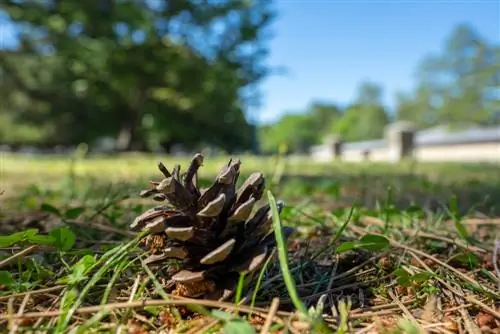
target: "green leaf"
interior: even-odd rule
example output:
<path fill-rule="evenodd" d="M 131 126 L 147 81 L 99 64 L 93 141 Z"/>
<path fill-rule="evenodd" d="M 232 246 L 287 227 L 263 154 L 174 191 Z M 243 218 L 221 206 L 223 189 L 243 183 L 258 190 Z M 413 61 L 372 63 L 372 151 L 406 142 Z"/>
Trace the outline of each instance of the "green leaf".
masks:
<path fill-rule="evenodd" d="M 71 208 L 65 211 L 64 216 L 67 219 L 74 219 L 81 215 L 85 210 L 85 208 L 83 207 L 74 207 L 76 208 Z"/>
<path fill-rule="evenodd" d="M 152 315 L 154 316 L 158 316 L 160 314 L 161 310 L 161 308 L 160 307 L 152 306 L 145 306 L 144 309 L 146 311 Z"/>
<path fill-rule="evenodd" d="M 294 208 L 290 206 L 291 207 L 286 206 L 288 207 L 284 207 L 281 212 L 280 215 L 282 218 L 282 220 L 287 220 L 291 219 L 294 215 Z"/>
<path fill-rule="evenodd" d="M 466 241 L 467 241 L 469 236 L 468 235 L 467 231 L 465 227 L 459 219 L 455 219 L 455 227 L 457 230 L 462 239 L 463 239 Z"/>
<path fill-rule="evenodd" d="M 458 261 L 463 265 L 467 266 L 470 268 L 475 268 L 479 265 L 480 261 L 477 255 L 473 253 L 467 252 L 469 253 L 463 253 L 459 254 L 454 258 Z"/>
<path fill-rule="evenodd" d="M 58 216 L 61 216 L 61 212 L 56 208 L 50 204 L 46 203 L 42 203 L 40 209 L 43 211 L 55 214 Z"/>
<path fill-rule="evenodd" d="M 22 232 L 24 233 L 24 237 L 25 239 L 31 237 L 32 237 L 38 234 L 39 230 L 35 228 L 31 229 L 28 229 Z"/>
<path fill-rule="evenodd" d="M 62 278 L 57 281 L 58 284 L 68 284 L 72 285 L 84 280 L 87 279 L 86 273 L 93 267 L 96 261 L 93 255 L 85 255 L 75 264 L 73 265 L 71 273 L 65 277 Z"/>
<path fill-rule="evenodd" d="M 38 233 L 38 229 L 29 229 L 27 230 L 13 233 L 9 235 L 5 236 L 0 236 L 0 247 L 10 247 L 15 244 L 24 241 L 29 238 L 34 236 Z"/>
<path fill-rule="evenodd" d="M 331 214 L 335 217 L 340 219 L 340 218 L 344 217 L 344 216 L 346 212 L 346 208 L 342 207 L 340 207 L 333 210 L 332 210 Z"/>
<path fill-rule="evenodd" d="M 399 268 L 395 270 L 394 269 L 393 274 L 399 277 L 408 277 L 409 275 L 409 273 L 405 270 L 403 268 Z"/>
<path fill-rule="evenodd" d="M 381 250 L 387 248 L 390 244 L 389 240 L 385 237 L 381 235 L 366 234 L 361 238 L 360 243 L 360 247 L 370 250 Z"/>
<path fill-rule="evenodd" d="M 406 208 L 405 212 L 409 214 L 422 214 L 423 211 L 421 207 L 417 205 L 413 204 L 414 205 L 411 205 L 407 208 Z"/>
<path fill-rule="evenodd" d="M 409 286 L 410 284 L 410 276 L 408 272 L 402 268 L 397 268 L 393 273 L 397 278 L 396 280 L 399 285 L 404 286 Z"/>
<path fill-rule="evenodd" d="M 458 215 L 458 199 L 456 195 L 454 195 L 450 198 L 449 205 L 449 209 L 453 216 L 455 220 L 456 219 Z"/>
<path fill-rule="evenodd" d="M 68 228 L 66 227 L 61 227 L 63 228 L 58 228 L 51 231 L 50 232 L 49 234 L 55 239 L 54 246 L 63 251 L 67 251 L 71 249 L 74 245 L 76 241 L 76 237 L 74 233 Z"/>
<path fill-rule="evenodd" d="M 22 232 L 18 232 L 5 236 L 0 236 L 0 247 L 10 247 L 14 244 L 22 240 L 23 239 L 23 235 Z"/>
<path fill-rule="evenodd" d="M 410 285 L 410 278 L 409 276 L 407 277 L 398 277 L 397 280 L 396 280 L 399 285 L 406 287 Z"/>
<path fill-rule="evenodd" d="M 226 322 L 223 328 L 224 329 L 224 333 L 229 334 L 252 334 L 256 333 L 255 329 L 247 322 L 240 319 L 235 319 L 230 321 Z"/>
<path fill-rule="evenodd" d="M 344 242 L 336 248 L 336 252 L 339 253 L 347 252 L 347 251 L 355 249 L 358 247 L 358 242 L 354 241 L 346 241 L 348 242 Z"/>
<path fill-rule="evenodd" d="M 34 236 L 29 236 L 27 237 L 27 241 L 34 244 L 44 245 L 48 245 L 53 246 L 55 243 L 55 238 L 49 235 L 32 235 Z"/>
<path fill-rule="evenodd" d="M 230 321 L 235 318 L 234 315 L 231 314 L 226 312 L 214 309 L 214 310 L 211 311 L 212 316 L 220 320 L 225 321 Z"/>
<path fill-rule="evenodd" d="M 69 310 L 76 300 L 78 298 L 79 292 L 76 288 L 72 288 L 67 290 L 65 294 L 63 296 L 61 302 L 61 308 L 65 313 Z"/>
<path fill-rule="evenodd" d="M 7 271 L 0 271 L 0 285 L 6 285 L 4 286 L 10 287 L 16 284 L 16 282 L 11 273 Z"/>
<path fill-rule="evenodd" d="M 433 274 L 429 272 L 423 272 L 412 275 L 410 279 L 415 282 L 425 282 L 433 276 Z"/>
<path fill-rule="evenodd" d="M 340 253 L 359 248 L 363 248 L 369 250 L 381 250 L 388 247 L 390 244 L 389 240 L 383 236 L 379 235 L 367 234 L 362 237 L 359 241 L 348 241 L 341 244 L 336 250 L 337 253 Z"/>

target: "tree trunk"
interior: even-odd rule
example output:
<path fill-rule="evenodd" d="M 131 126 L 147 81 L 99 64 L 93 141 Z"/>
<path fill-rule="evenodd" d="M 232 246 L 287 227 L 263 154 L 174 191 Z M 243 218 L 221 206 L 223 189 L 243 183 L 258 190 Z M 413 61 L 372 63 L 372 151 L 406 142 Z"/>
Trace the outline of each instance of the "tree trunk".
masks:
<path fill-rule="evenodd" d="M 116 141 L 116 149 L 119 151 L 147 151 L 147 146 L 145 142 L 145 139 L 139 126 L 137 125 L 131 125 L 135 122 L 125 122 L 122 126 L 118 134 Z"/>
<path fill-rule="evenodd" d="M 172 150 L 172 148 L 175 143 L 171 140 L 166 140 L 168 141 L 162 141 L 160 144 L 161 148 L 166 152 L 164 153 L 170 154 Z"/>

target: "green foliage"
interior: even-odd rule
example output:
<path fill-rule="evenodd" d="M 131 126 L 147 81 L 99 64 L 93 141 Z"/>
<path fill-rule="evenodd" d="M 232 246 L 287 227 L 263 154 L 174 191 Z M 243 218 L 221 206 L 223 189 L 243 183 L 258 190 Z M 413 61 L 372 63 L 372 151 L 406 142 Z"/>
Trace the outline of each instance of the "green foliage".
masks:
<path fill-rule="evenodd" d="M 276 201 L 271 191 L 267 190 L 267 196 L 270 206 L 272 216 L 274 233 L 276 239 L 278 256 L 284 281 L 291 299 L 296 309 L 304 315 L 308 315 L 307 309 L 299 297 L 296 288 L 296 284 L 293 277 L 290 272 L 289 267 L 287 249 L 286 240 L 283 235 L 283 229 Z"/>
<path fill-rule="evenodd" d="M 287 148 L 288 152 L 296 152 L 303 153 L 308 152 L 309 146 L 320 143 L 324 136 L 329 134 L 329 128 L 331 123 L 340 117 L 340 110 L 336 105 L 317 102 L 313 102 L 304 113 L 297 114 L 293 113 L 284 116 L 275 124 L 261 126 L 259 130 L 259 138 L 261 146 L 261 150 L 267 153 L 277 153 L 284 144 Z"/>
<path fill-rule="evenodd" d="M 223 329 L 224 333 L 239 334 L 252 334 L 257 332 L 248 322 L 243 319 L 222 311 L 218 310 L 212 310 L 211 315 L 215 318 L 221 320 L 224 324 Z"/>
<path fill-rule="evenodd" d="M 336 248 L 336 253 L 341 253 L 360 248 L 375 251 L 379 251 L 388 248 L 390 245 L 389 240 L 385 237 L 381 235 L 366 234 L 358 241 L 347 241 L 343 243 Z"/>
<path fill-rule="evenodd" d="M 319 144 L 329 136 L 334 134 L 347 141 L 352 141 L 382 138 L 384 130 L 389 121 L 385 108 L 381 104 L 382 87 L 374 83 L 366 82 L 360 85 L 358 95 L 355 103 L 343 110 L 333 104 L 314 102 L 304 112 L 284 115 L 276 124 L 262 126 L 260 130 L 260 137 L 261 147 L 264 152 L 275 153 L 279 150 L 280 145 L 287 145 L 289 152 L 302 153 L 308 152 L 312 145 Z"/>
<path fill-rule="evenodd" d="M 154 6 L 135 1 L 82 2 L 73 0 L 51 4 L 47 2 L 7 0 L 0 5 L 0 9 L 6 12 L 19 32 L 20 44 L 18 48 L 0 53 L 0 69 L 5 79 L 1 84 L 2 112 L 13 127 L 0 126 L 0 138 L 10 143 L 36 142 L 40 145 L 91 143 L 102 137 L 114 137 L 119 149 L 169 148 L 178 142 L 188 147 L 196 145 L 214 145 L 230 151 L 252 148 L 255 130 L 247 121 L 245 111 L 260 98 L 256 84 L 267 75 L 268 68 L 262 63 L 266 56 L 266 39 L 263 33 L 275 16 L 269 1 L 228 0 L 201 4 L 191 0 L 184 0 L 173 3 L 161 2 Z"/>
<path fill-rule="evenodd" d="M 397 268 L 393 273 L 397 278 L 397 283 L 402 286 L 408 287 L 409 286 L 413 283 L 424 283 L 434 276 L 434 274 L 425 271 L 411 275 L 404 269 L 402 268 Z"/>
<path fill-rule="evenodd" d="M 56 228 L 50 231 L 48 235 L 39 234 L 38 229 L 29 229 L 4 236 L 0 236 L 0 247 L 10 247 L 19 243 L 27 243 L 32 244 L 52 246 L 62 251 L 69 251 L 74 246 L 76 239 L 75 235 L 68 227 L 62 227 L 60 228 Z"/>
<path fill-rule="evenodd" d="M 446 40 L 440 52 L 426 57 L 422 60 L 417 69 L 418 79 L 416 92 L 409 94 L 398 94 L 397 118 L 414 122 L 418 125 L 425 127 L 444 123 L 454 127 L 472 124 L 500 124 L 500 119 L 498 115 L 498 100 L 494 93 L 500 86 L 500 78 L 498 74 L 500 69 L 500 47 L 498 43 L 488 41 L 472 27 L 466 24 L 457 25 Z"/>
<path fill-rule="evenodd" d="M 54 239 L 53 245 L 62 251 L 69 251 L 74 245 L 76 241 L 76 236 L 69 228 L 63 227 L 61 228 L 55 229 L 51 231 L 50 231 L 49 235 Z"/>
<path fill-rule="evenodd" d="M 0 236 L 0 247 L 10 247 L 17 243 L 23 242 L 28 240 L 32 237 L 36 235 L 37 235 L 38 231 L 37 229 L 29 229 L 22 231 L 13 233 L 9 235 L 4 235 Z"/>
<path fill-rule="evenodd" d="M 0 285 L 4 285 L 8 288 L 9 288 L 13 287 L 16 283 L 16 282 L 11 273 L 7 271 L 0 271 Z"/>
<path fill-rule="evenodd" d="M 54 214 L 58 216 L 61 216 L 61 212 L 55 207 L 48 203 L 43 203 L 40 208 L 43 211 L 48 212 Z"/>
<path fill-rule="evenodd" d="M 346 141 L 355 141 L 371 139 L 378 139 L 383 137 L 385 127 L 389 122 L 388 116 L 386 111 L 382 104 L 382 87 L 376 83 L 368 82 L 364 82 L 359 85 L 357 95 L 354 104 L 346 108 L 343 113 L 341 118 L 331 123 L 331 132 L 339 136 Z"/>
<path fill-rule="evenodd" d="M 86 275 L 95 264 L 96 262 L 94 256 L 90 255 L 84 255 L 78 262 L 74 264 L 72 268 L 72 272 L 67 276 L 59 280 L 58 283 L 66 283 L 70 285 L 73 285 L 85 280 L 89 277 Z"/>
<path fill-rule="evenodd" d="M 317 136 L 312 127 L 312 119 L 307 115 L 285 115 L 277 124 L 266 126 L 261 129 L 261 139 L 262 151 L 277 153 L 281 145 L 285 145 L 288 149 L 289 152 L 306 152 L 309 147 L 317 142 Z"/>
<path fill-rule="evenodd" d="M 337 122 L 333 123 L 332 132 L 340 136 L 343 140 L 350 141 L 357 141 L 371 139 L 379 139 L 383 137 L 385 127 L 388 123 L 388 117 L 383 107 L 374 105 L 353 105 L 345 110 L 344 115 Z"/>

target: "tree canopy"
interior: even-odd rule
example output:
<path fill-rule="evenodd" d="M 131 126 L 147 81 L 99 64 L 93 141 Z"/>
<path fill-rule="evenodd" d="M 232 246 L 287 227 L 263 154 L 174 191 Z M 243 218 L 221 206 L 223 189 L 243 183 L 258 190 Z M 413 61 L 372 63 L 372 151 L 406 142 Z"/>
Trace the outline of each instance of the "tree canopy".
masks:
<path fill-rule="evenodd" d="M 430 55 L 424 58 L 417 68 L 417 87 L 414 93 L 400 94 L 398 106 L 396 112 L 397 118 L 412 121 L 421 126 L 430 126 L 444 123 L 453 126 L 461 126 L 471 124 L 487 125 L 500 124 L 500 105 L 499 101 L 500 83 L 500 44 L 488 41 L 483 37 L 471 26 L 464 24 L 460 24 L 449 35 L 439 53 Z"/>
<path fill-rule="evenodd" d="M 274 18 L 274 12 L 268 0 L 247 1 L 243 0 L 210 1 L 180 0 L 175 1 L 159 0 L 155 2 L 127 0 L 79 1 L 25 1 L 5 0 L 0 5 L 0 10 L 7 13 L 16 30 L 19 47 L 0 52 L 0 69 L 6 79 L 1 82 L 2 116 L 17 128 L 26 130 L 31 135 L 20 138 L 18 132 L 1 129 L 1 140 L 6 142 L 27 141 L 48 144 L 73 144 L 81 142 L 91 142 L 103 136 L 115 137 L 119 149 L 169 148 L 176 142 L 188 147 L 203 144 L 214 145 L 227 150 L 252 149 L 256 130 L 247 120 L 245 113 L 249 107 L 259 102 L 258 82 L 269 73 L 264 61 L 267 54 L 267 28 Z"/>

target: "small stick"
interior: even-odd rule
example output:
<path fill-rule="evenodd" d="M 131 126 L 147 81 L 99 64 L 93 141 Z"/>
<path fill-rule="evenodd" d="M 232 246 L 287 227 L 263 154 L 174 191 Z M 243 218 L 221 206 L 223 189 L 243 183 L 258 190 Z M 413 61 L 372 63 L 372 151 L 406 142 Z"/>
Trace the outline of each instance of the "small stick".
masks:
<path fill-rule="evenodd" d="M 39 245 L 32 245 L 17 253 L 1 261 L 0 262 L 0 268 L 1 268 L 10 264 L 18 259 L 36 251 L 39 249 Z"/>
<path fill-rule="evenodd" d="M 272 323 L 273 319 L 274 318 L 279 306 L 279 298 L 275 297 L 272 301 L 266 320 L 262 328 L 260 333 L 263 334 L 268 333 Z"/>
<path fill-rule="evenodd" d="M 30 297 L 30 294 L 26 294 L 25 297 L 22 302 L 17 313 L 18 316 L 21 316 L 23 312 Z M 15 334 L 19 326 L 18 322 L 14 322 L 9 333 L 10 334 Z"/>

